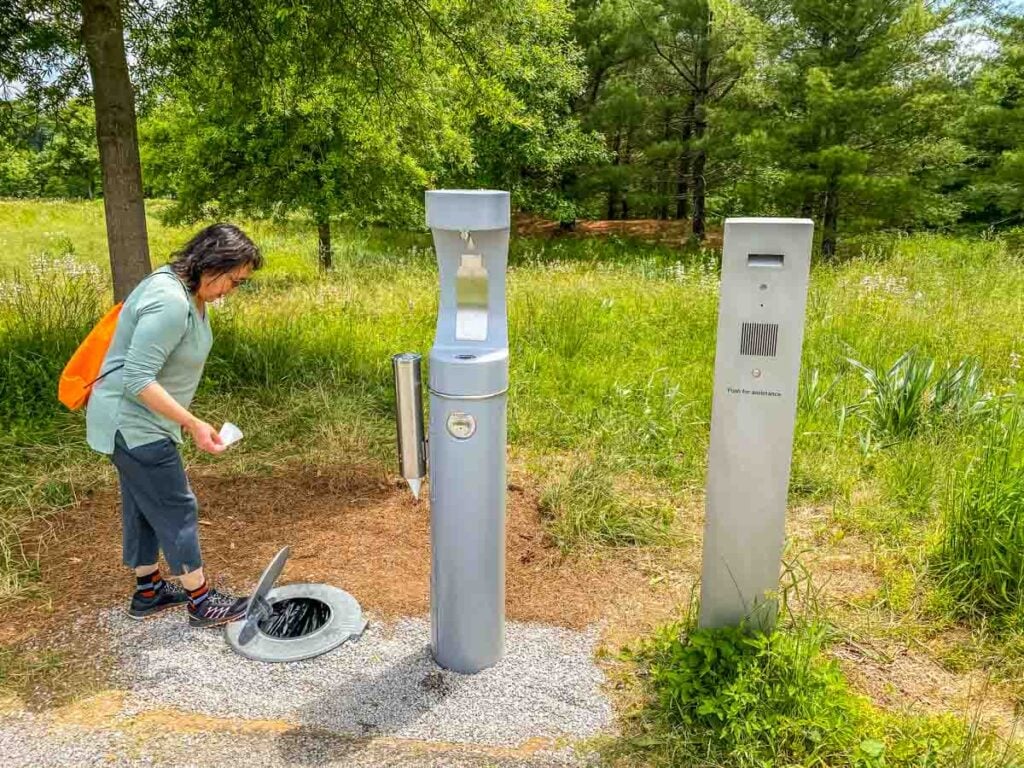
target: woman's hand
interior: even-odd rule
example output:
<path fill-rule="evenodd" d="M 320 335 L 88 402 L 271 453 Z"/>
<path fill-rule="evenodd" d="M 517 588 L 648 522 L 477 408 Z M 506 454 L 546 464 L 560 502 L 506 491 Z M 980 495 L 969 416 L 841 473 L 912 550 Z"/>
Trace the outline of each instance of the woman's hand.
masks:
<path fill-rule="evenodd" d="M 218 454 L 227 449 L 217 430 L 210 424 L 200 420 L 196 419 L 186 427 L 198 448 L 208 453 Z"/>
<path fill-rule="evenodd" d="M 175 401 L 158 382 L 154 381 L 142 390 L 138 396 L 140 401 L 153 411 L 177 423 L 191 435 L 197 447 L 206 452 L 213 454 L 222 453 L 226 448 L 218 432 L 209 424 L 197 418 Z"/>

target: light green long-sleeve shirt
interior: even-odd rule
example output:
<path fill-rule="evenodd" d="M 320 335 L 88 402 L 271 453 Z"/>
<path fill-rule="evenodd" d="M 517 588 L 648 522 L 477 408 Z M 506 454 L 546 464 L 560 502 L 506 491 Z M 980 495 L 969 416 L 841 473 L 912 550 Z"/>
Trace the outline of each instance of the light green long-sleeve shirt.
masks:
<path fill-rule="evenodd" d="M 213 341 L 207 313 L 200 313 L 186 286 L 169 267 L 160 268 L 138 285 L 126 299 L 118 320 L 113 339 L 99 373 L 112 371 L 94 385 L 87 406 L 87 442 L 94 450 L 107 454 L 113 454 L 115 432 L 120 431 L 129 449 L 169 437 L 177 443 L 182 443 L 181 426 L 151 410 L 138 399 L 139 393 L 154 381 L 160 383 L 170 396 L 184 408 L 188 408 L 197 388 Z"/>

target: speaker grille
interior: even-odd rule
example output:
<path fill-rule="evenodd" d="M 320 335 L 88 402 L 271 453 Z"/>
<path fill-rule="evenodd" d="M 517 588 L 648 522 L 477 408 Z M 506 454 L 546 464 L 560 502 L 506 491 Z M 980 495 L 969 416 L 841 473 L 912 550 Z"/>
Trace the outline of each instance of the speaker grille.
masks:
<path fill-rule="evenodd" d="M 743 322 L 741 332 L 740 354 L 748 356 L 775 357 L 777 352 L 778 334 L 779 324 L 755 323 Z"/>

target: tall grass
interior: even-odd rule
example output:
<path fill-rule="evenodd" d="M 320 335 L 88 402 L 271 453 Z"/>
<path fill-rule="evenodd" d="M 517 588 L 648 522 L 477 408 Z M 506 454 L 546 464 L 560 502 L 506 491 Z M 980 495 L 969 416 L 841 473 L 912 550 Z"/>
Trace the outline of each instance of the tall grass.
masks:
<path fill-rule="evenodd" d="M 615 486 L 613 470 L 598 460 L 584 458 L 573 462 L 567 472 L 545 488 L 540 500 L 540 513 L 548 519 L 555 542 L 565 551 L 589 545 L 644 545 L 669 543 L 675 511 L 663 501 L 645 497 L 636 486 L 628 492 Z"/>
<path fill-rule="evenodd" d="M 967 468 L 953 475 L 941 524 L 939 539 L 932 556 L 933 566 L 941 587 L 955 614 L 973 619 L 992 619 L 997 625 L 1014 630 L 1024 630 L 1024 423 L 1019 410 L 1013 410 L 1005 418 L 993 422 L 987 427 L 980 452 Z"/>
<path fill-rule="evenodd" d="M 509 439 L 517 454 L 550 467 L 545 477 L 553 526 L 594 526 L 585 537 L 566 533 L 564 540 L 633 541 L 649 537 L 608 533 L 617 514 L 595 514 L 594 509 L 630 508 L 631 478 L 643 477 L 649 494 L 661 496 L 665 508 L 677 508 L 704 487 L 718 301 L 717 256 L 707 251 L 685 252 L 618 239 L 513 239 L 508 279 L 511 352 Z M 1024 391 L 1015 326 L 1024 310 L 1024 267 L 998 243 L 919 235 L 870 245 L 856 261 L 812 269 L 791 494 L 794 503 L 835 504 L 866 497 L 880 483 L 891 511 L 912 510 L 915 519 L 927 517 L 932 491 L 927 477 L 959 462 L 963 445 L 912 425 L 936 424 L 945 435 L 961 430 L 957 419 L 920 414 L 970 413 L 991 388 L 996 396 Z M 266 252 L 268 265 L 248 288 L 212 310 L 215 342 L 195 408 L 203 415 L 234 420 L 244 414 L 251 450 L 266 448 L 270 462 L 314 444 L 329 454 L 339 439 L 381 461 L 391 461 L 389 357 L 398 350 L 428 351 L 437 308 L 436 270 L 428 234 L 337 226 L 334 273 L 317 274 L 315 230 L 304 222 L 241 222 Z M 27 286 L 33 256 L 73 257 L 76 268 L 106 269 L 101 204 L 0 201 L 0 260 L 21 270 L 16 290 L 9 271 L 4 285 L 33 298 L 6 305 L 0 351 L 4 374 L 0 411 L 18 431 L 8 442 L 28 476 L 5 484 L 7 499 L 41 487 L 67 463 L 96 466 L 70 446 L 81 439 L 80 417 L 61 413 L 51 396 L 56 373 L 89 324 L 109 302 L 105 291 L 59 294 L 62 277 Z M 891 409 L 904 388 L 856 411 L 886 434 L 905 430 L 911 446 L 928 439 L 940 445 L 913 467 L 897 470 L 887 457 L 865 459 L 851 430 L 843 431 L 843 405 L 864 400 L 864 378 L 846 360 L 864 361 L 864 367 L 899 358 L 907 350 L 935 363 L 924 395 Z M 151 221 L 153 263 L 161 263 L 193 229 L 167 227 Z M 599 456 L 600 472 L 548 457 Z M 888 366 L 871 368 L 879 384 L 886 387 Z M 59 456 L 63 464 L 36 461 L 39 454 Z M 29 494 L 41 505 L 42 491 Z"/>
<path fill-rule="evenodd" d="M 56 381 L 67 359 L 101 314 L 101 275 L 98 269 L 86 267 L 66 257 L 58 260 L 39 258 L 34 261 L 30 275 L 20 272 L 0 273 L 0 327 L 4 340 L 0 348 L 0 424 L 25 423 L 48 416 L 56 410 Z"/>

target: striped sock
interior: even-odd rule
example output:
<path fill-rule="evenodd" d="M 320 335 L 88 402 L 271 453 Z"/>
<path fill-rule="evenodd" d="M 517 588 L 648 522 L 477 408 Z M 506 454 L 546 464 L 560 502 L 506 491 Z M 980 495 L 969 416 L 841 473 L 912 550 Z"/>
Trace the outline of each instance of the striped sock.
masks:
<path fill-rule="evenodd" d="M 136 594 L 144 598 L 151 599 L 163 588 L 164 584 L 158 569 L 152 573 L 145 576 L 136 576 Z"/>
<path fill-rule="evenodd" d="M 203 584 L 195 590 L 188 590 L 190 604 L 190 608 L 194 609 L 198 608 L 201 603 L 207 599 L 208 595 L 208 586 L 206 581 L 204 580 Z"/>

